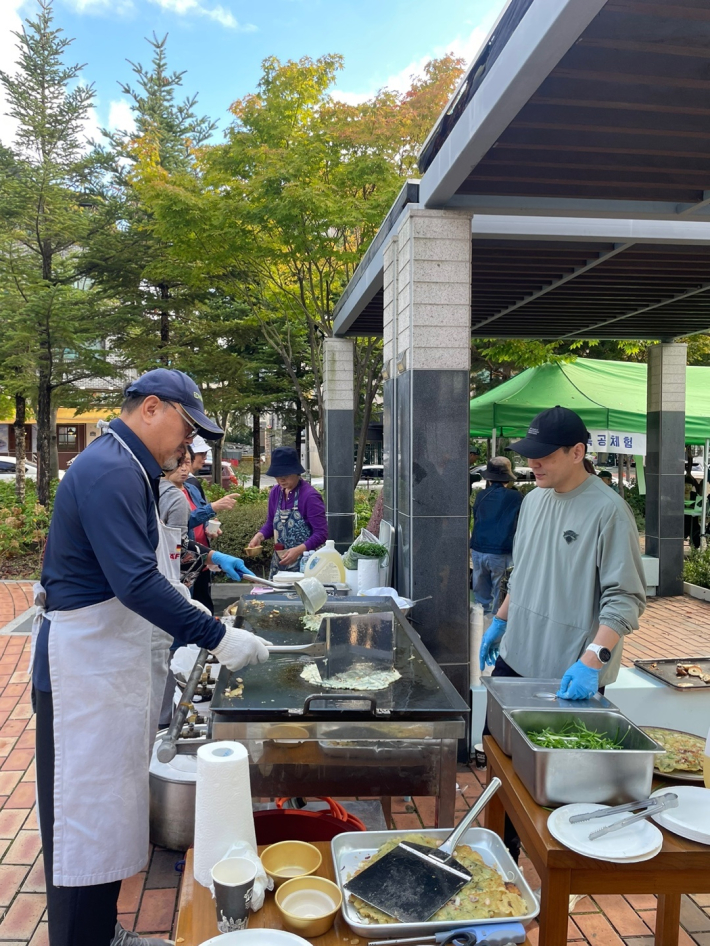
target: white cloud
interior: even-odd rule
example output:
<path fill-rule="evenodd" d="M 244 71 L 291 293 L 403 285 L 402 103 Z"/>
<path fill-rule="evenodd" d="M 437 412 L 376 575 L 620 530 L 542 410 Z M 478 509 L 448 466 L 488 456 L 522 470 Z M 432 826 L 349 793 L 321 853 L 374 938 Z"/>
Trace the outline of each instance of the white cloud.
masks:
<path fill-rule="evenodd" d="M 135 126 L 134 116 L 129 103 L 126 99 L 119 99 L 110 101 L 107 126 L 110 131 L 132 131 Z"/>
<path fill-rule="evenodd" d="M 464 60 L 469 66 L 479 52 L 495 20 L 497 9 L 487 16 L 484 22 L 474 27 L 470 32 L 453 38 L 451 42 L 433 47 L 429 53 L 411 62 L 400 71 L 388 77 L 385 82 L 377 86 L 372 86 L 366 91 L 359 92 L 337 89 L 332 92 L 332 97 L 347 104 L 359 104 L 369 99 L 381 88 L 385 87 L 394 91 L 403 92 L 410 88 L 413 77 L 422 75 L 426 64 L 434 58 L 438 58 L 450 52 Z"/>
<path fill-rule="evenodd" d="M 218 23 L 227 28 L 236 30 L 240 32 L 253 32 L 258 28 L 252 24 L 240 24 L 231 11 L 220 4 L 213 6 L 204 5 L 200 0 L 147 0 L 147 2 L 180 16 L 195 16 L 206 17 Z M 126 14 L 135 11 L 135 3 L 131 0 L 85 0 L 69 0 L 76 11 L 82 13 L 101 13 L 109 10 L 113 13 Z"/>

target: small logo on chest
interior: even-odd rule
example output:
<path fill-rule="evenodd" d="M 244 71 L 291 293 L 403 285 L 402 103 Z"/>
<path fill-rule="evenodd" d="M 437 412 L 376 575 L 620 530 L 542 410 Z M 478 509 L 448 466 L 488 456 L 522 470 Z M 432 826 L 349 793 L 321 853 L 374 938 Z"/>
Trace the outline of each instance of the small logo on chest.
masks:
<path fill-rule="evenodd" d="M 572 530 L 567 530 L 563 533 L 563 537 L 568 545 L 570 544 L 578 538 L 578 534 Z"/>

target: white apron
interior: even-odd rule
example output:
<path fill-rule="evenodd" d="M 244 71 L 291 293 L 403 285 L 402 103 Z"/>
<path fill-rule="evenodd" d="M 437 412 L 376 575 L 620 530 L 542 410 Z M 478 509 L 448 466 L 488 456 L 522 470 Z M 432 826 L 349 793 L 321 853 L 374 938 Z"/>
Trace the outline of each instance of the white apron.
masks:
<path fill-rule="evenodd" d="M 151 631 L 151 680 L 148 759 L 150 759 L 155 738 L 158 731 L 160 713 L 167 680 L 170 658 L 170 648 L 173 643 L 173 637 L 157 626 L 153 625 Z M 159 544 L 156 550 L 158 569 L 187 600 L 192 601 L 188 588 L 180 582 L 180 558 L 182 537 L 180 527 L 168 527 L 161 521 L 157 509 L 158 525 L 160 535 Z"/>
<path fill-rule="evenodd" d="M 54 712 L 55 751 L 53 884 L 57 886 L 90 886 L 128 878 L 146 867 L 149 851 L 149 769 L 150 717 L 152 624 L 113 598 L 81 609 L 46 612 L 44 590 L 38 583 L 35 587 L 36 614 L 32 632 L 32 660 L 43 616 L 52 622 L 48 648 Z M 165 527 L 156 514 L 160 538 L 156 554 L 159 572 L 172 579 L 175 550 L 180 541 L 179 529 Z M 148 481 L 144 468 L 120 437 L 108 430 L 133 457 Z M 179 577 L 179 548 L 176 569 Z"/>

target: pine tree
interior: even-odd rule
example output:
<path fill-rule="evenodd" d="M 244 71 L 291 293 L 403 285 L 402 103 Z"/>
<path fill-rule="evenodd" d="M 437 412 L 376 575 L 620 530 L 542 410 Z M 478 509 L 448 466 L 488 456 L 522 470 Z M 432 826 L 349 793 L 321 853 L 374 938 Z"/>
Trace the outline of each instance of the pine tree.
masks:
<path fill-rule="evenodd" d="M 45 505 L 49 498 L 52 403 L 58 390 L 74 382 L 112 373 L 96 329 L 102 324 L 100 296 L 82 279 L 82 250 L 97 225 L 97 210 L 103 202 L 101 157 L 88 152 L 84 132 L 94 98 L 94 88 L 81 82 L 82 65 L 67 65 L 64 58 L 72 41 L 53 25 L 52 0 L 39 0 L 36 18 L 26 20 L 21 32 L 16 33 L 19 58 L 16 74 L 0 71 L 0 80 L 17 128 L 14 142 L 0 151 L 0 323 L 0 370 L 6 391 L 25 397 L 30 394 L 36 405 L 39 466 L 37 499 Z"/>

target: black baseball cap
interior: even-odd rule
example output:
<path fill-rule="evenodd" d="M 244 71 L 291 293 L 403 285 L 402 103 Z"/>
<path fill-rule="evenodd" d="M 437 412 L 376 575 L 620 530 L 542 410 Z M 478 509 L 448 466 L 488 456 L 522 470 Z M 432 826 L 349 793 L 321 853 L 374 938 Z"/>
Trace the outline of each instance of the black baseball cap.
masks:
<path fill-rule="evenodd" d="M 187 374 L 175 369 L 158 368 L 150 371 L 140 377 L 125 388 L 124 395 L 156 396 L 163 400 L 180 404 L 188 416 L 198 428 L 201 435 L 208 440 L 220 440 L 225 432 L 205 415 L 201 392 L 195 383 Z"/>
<path fill-rule="evenodd" d="M 572 410 L 559 406 L 542 411 L 532 420 L 525 438 L 509 445 L 508 449 L 514 451 L 527 458 L 540 459 L 549 455 L 562 447 L 571 447 L 578 443 L 587 444 L 590 436 L 580 416 Z"/>

